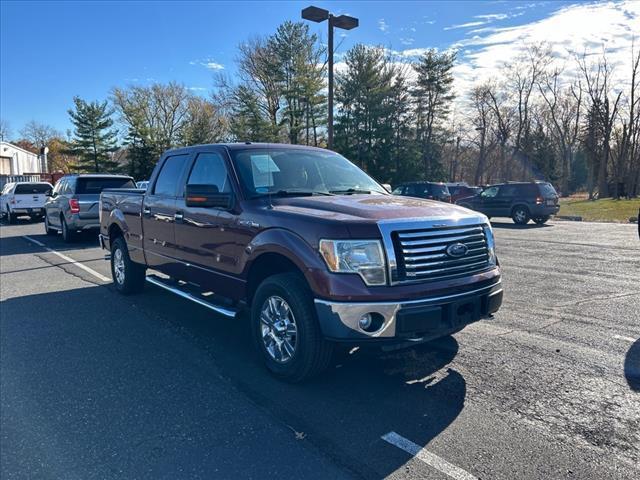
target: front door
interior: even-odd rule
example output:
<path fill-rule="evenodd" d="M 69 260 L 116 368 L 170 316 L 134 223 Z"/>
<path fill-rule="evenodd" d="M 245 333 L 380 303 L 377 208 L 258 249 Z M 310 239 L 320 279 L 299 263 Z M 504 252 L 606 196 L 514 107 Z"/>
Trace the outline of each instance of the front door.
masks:
<path fill-rule="evenodd" d="M 188 272 L 188 277 L 204 287 L 208 287 L 223 296 L 230 297 L 232 292 L 227 292 L 226 287 L 234 288 L 232 279 L 226 275 L 235 269 L 233 267 L 237 262 L 234 249 L 228 242 L 235 244 L 234 239 L 229 237 L 229 229 L 232 228 L 235 217 L 233 213 L 219 208 L 186 206 L 184 195 L 177 197 L 178 220 L 175 225 L 176 244 L 178 251 L 178 255 Z M 220 193 L 232 193 L 228 167 L 223 152 L 212 150 L 197 153 L 186 181 L 186 185 L 206 185 L 211 186 Z"/>
<path fill-rule="evenodd" d="M 179 276 L 180 270 L 175 243 L 176 200 L 179 187 L 183 181 L 184 170 L 191 155 L 172 155 L 165 159 L 153 185 L 144 197 L 144 201 L 142 213 L 143 235 L 143 242 L 147 264 L 151 267 L 172 276 Z"/>
<path fill-rule="evenodd" d="M 495 216 L 497 209 L 497 198 L 499 187 L 497 186 L 489 187 L 482 191 L 478 198 L 478 206 L 477 210 L 488 216 Z"/>

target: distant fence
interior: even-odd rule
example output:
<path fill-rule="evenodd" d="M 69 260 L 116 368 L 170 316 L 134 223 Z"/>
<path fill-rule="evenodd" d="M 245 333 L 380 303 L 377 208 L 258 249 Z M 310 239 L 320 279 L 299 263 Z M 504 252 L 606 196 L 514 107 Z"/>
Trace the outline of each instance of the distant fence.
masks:
<path fill-rule="evenodd" d="M 54 185 L 64 174 L 62 173 L 29 173 L 21 175 L 0 175 L 0 191 L 4 186 L 5 184 L 15 182 L 48 182 Z"/>

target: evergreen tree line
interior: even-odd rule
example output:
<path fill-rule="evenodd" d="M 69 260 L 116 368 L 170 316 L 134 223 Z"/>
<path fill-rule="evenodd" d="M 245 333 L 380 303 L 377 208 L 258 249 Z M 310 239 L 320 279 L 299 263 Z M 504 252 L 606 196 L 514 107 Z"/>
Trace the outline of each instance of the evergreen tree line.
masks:
<path fill-rule="evenodd" d="M 564 194 L 586 189 L 590 196 L 637 196 L 640 192 L 640 97 L 639 93 L 640 53 L 629 51 L 629 63 L 616 69 L 627 69 L 628 82 L 616 82 L 605 52 L 599 57 L 584 54 L 560 65 L 547 45 L 529 45 L 520 56 L 496 70 L 492 77 L 470 84 L 454 80 L 456 52 L 431 49 L 410 62 L 381 47 L 357 45 L 345 52 L 337 66 L 335 90 L 335 149 L 382 182 L 393 184 L 410 180 L 461 181 L 479 185 L 510 180 L 542 179 L 551 181 Z M 239 45 L 236 60 L 237 76 L 217 75 L 208 99 L 198 96 L 182 84 L 174 83 L 114 88 L 107 102 L 88 102 L 77 97 L 69 114 L 74 128 L 66 137 L 34 121 L 23 130 L 23 142 L 50 146 L 52 168 L 67 171 L 120 171 L 140 179 L 147 178 L 164 149 L 187 145 L 231 141 L 276 142 L 326 146 L 326 48 L 304 22 L 284 22 L 272 35 L 252 38 Z"/>

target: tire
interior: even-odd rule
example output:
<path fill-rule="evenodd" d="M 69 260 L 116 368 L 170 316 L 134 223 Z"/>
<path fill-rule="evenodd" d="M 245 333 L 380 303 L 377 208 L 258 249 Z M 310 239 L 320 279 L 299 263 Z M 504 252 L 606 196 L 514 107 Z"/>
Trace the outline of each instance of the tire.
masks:
<path fill-rule="evenodd" d="M 528 208 L 525 206 L 518 206 L 513 209 L 512 214 L 512 218 L 515 224 L 520 225 L 525 225 L 529 222 L 530 218 L 530 214 Z"/>
<path fill-rule="evenodd" d="M 312 296 L 305 282 L 296 273 L 285 273 L 269 277 L 260 284 L 253 299 L 251 311 L 251 324 L 254 341 L 267 368 L 273 375 L 285 381 L 293 383 L 302 381 L 320 373 L 328 367 L 332 359 L 333 345 L 324 339 L 317 319 Z M 278 314 L 272 314 L 275 310 L 279 310 Z M 281 342 L 279 348 L 277 341 Z M 291 348 L 286 347 L 287 342 Z M 284 306 L 278 301 L 284 302 Z M 270 308 L 270 304 L 276 307 Z"/>
<path fill-rule="evenodd" d="M 134 262 L 130 259 L 127 246 L 123 237 L 119 237 L 112 243 L 111 252 L 111 272 L 114 284 L 118 292 L 127 295 L 140 292 L 143 288 L 145 283 L 146 268 L 142 265 Z"/>
<path fill-rule="evenodd" d="M 57 232 L 56 230 L 51 228 L 49 224 L 48 217 L 45 213 L 44 218 L 44 226 L 46 235 L 51 236 L 53 236 L 57 234 Z"/>
<path fill-rule="evenodd" d="M 8 205 L 6 207 L 6 213 L 5 211 L 6 219 L 8 224 L 15 224 L 17 220 L 17 214 L 16 216 L 13 212 L 12 214 Z"/>
<path fill-rule="evenodd" d="M 61 228 L 63 240 L 65 243 L 69 243 L 73 242 L 76 238 L 76 232 L 69 229 L 67 224 L 66 221 L 62 215 L 61 217 Z"/>
<path fill-rule="evenodd" d="M 541 225 L 545 224 L 550 218 L 551 217 L 547 215 L 547 216 L 538 217 L 534 218 L 533 219 L 536 224 Z"/>

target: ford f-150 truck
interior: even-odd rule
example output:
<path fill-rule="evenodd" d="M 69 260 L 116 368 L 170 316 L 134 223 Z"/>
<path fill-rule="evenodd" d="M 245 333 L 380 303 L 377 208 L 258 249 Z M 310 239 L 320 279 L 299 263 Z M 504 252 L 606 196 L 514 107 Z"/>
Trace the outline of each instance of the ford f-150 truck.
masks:
<path fill-rule="evenodd" d="M 249 311 L 254 340 L 270 372 L 289 381 L 300 381 L 328 367 L 335 344 L 359 345 L 376 344 L 394 349 L 454 333 L 471 323 L 490 316 L 500 308 L 503 293 L 491 226 L 484 215 L 452 204 L 393 195 L 344 157 L 328 150 L 301 146 L 246 143 L 196 146 L 167 151 L 156 166 L 146 191 L 134 189 L 106 189 L 100 197 L 100 242 L 110 259 L 115 288 L 123 294 L 139 292 L 147 281 L 224 315 L 234 316 L 241 311 Z"/>

